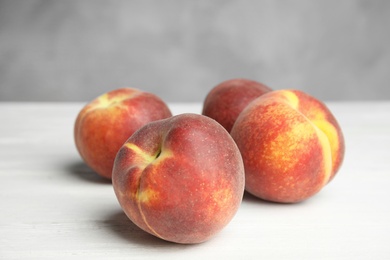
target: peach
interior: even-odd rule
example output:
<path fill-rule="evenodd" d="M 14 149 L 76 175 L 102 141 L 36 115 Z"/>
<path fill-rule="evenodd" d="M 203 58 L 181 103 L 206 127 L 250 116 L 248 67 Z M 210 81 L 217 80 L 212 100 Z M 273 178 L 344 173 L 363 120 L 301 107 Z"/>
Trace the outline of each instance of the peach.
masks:
<path fill-rule="evenodd" d="M 238 116 L 245 107 L 252 101 L 263 94 L 272 90 L 264 84 L 251 80 L 238 78 L 240 79 L 233 79 L 222 82 L 213 88 L 208 94 L 204 100 L 202 114 L 214 119 L 218 122 L 229 132 L 230 132 L 233 125 Z"/>
<path fill-rule="evenodd" d="M 238 146 L 244 160 L 246 184 L 246 191 L 262 199 L 276 202 L 291 203 L 302 201 L 312 196 L 321 190 L 337 173 L 343 160 L 345 148 L 344 139 L 340 126 L 326 105 L 317 99 L 301 91 L 295 90 L 276 90 L 263 95 L 256 99 L 242 111 L 232 129 L 231 134 Z"/>
<path fill-rule="evenodd" d="M 245 180 L 243 164 L 240 153 L 235 143 L 227 131 L 214 120 L 204 116 L 195 114 L 182 114 L 170 118 L 149 123 L 132 135 L 119 151 L 115 160 L 112 179 L 114 191 L 123 210 L 130 220 L 145 231 L 161 239 L 177 243 L 190 244 L 203 242 L 211 238 L 229 223 L 238 209 L 243 197 Z"/>
<path fill-rule="evenodd" d="M 78 151 L 85 163 L 100 175 L 106 178 L 111 179 L 113 165 L 116 154 L 125 141 L 137 130 L 149 122 L 170 117 L 172 115 L 167 105 L 156 95 L 133 88 L 121 88 L 106 93 L 93 100 L 84 106 L 77 116 L 74 128 L 74 136 L 76 147 Z"/>

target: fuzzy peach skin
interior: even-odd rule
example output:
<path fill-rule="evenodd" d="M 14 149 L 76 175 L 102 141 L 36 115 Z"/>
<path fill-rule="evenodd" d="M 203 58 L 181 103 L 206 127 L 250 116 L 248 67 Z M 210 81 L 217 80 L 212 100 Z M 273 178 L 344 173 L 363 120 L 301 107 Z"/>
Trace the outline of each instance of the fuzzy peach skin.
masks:
<path fill-rule="evenodd" d="M 243 164 L 239 150 L 228 132 L 215 121 L 205 116 L 194 114 L 181 114 L 168 119 L 156 121 L 146 125 L 129 138 L 119 151 L 116 158 L 113 171 L 113 186 L 115 193 L 122 208 L 131 221 L 145 231 L 161 239 L 177 243 L 191 244 L 204 242 L 212 237 L 229 223 L 237 211 L 242 200 L 244 189 L 245 180 Z"/>
<path fill-rule="evenodd" d="M 98 97 L 84 106 L 77 116 L 74 128 L 74 139 L 78 151 L 85 163 L 100 175 L 108 179 L 111 179 L 113 165 L 116 154 L 125 141 L 137 130 L 149 122 L 170 117 L 172 116 L 171 112 L 166 104 L 156 95 L 133 88 L 120 88 L 106 93 Z"/>
<path fill-rule="evenodd" d="M 238 146 L 244 160 L 246 179 L 246 191 L 262 199 L 276 202 L 291 203 L 302 201 L 312 196 L 321 190 L 332 179 L 338 171 L 344 158 L 345 145 L 343 135 L 340 126 L 326 105 L 317 99 L 301 91 L 295 90 L 276 90 L 263 95 L 251 103 L 239 116 L 230 133 Z"/>
<path fill-rule="evenodd" d="M 233 125 L 238 116 L 249 103 L 258 97 L 272 90 L 271 88 L 259 82 L 247 79 L 238 78 L 225 81 L 219 84 L 212 89 L 211 90 L 206 97 L 203 103 L 203 107 L 202 114 L 214 119 L 218 122 L 229 132 L 230 132 Z"/>

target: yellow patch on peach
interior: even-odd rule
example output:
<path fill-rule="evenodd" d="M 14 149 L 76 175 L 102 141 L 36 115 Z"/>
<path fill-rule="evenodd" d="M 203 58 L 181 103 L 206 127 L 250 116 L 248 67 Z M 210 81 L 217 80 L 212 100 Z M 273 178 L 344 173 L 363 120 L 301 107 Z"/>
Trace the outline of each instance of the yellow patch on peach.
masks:
<path fill-rule="evenodd" d="M 294 108 L 294 109 L 298 109 L 299 105 L 299 99 L 295 93 L 291 91 L 285 90 L 283 91 L 281 91 L 281 93 L 287 100 L 290 106 Z"/>
<path fill-rule="evenodd" d="M 224 211 L 228 209 L 230 207 L 233 196 L 232 190 L 230 188 L 226 188 L 224 189 L 219 189 L 214 192 L 213 192 L 212 196 L 213 204 L 214 208 L 218 210 L 216 211 L 221 211 L 220 209 L 224 209 L 222 211 Z M 215 213 L 212 209 L 209 213 L 211 218 L 215 215 Z"/>
<path fill-rule="evenodd" d="M 151 163 L 156 157 L 143 150 L 138 146 L 133 143 L 125 143 L 124 146 L 125 147 L 130 150 L 134 152 L 137 156 L 138 161 L 137 162 L 136 164 L 142 164 Z"/>
<path fill-rule="evenodd" d="M 172 152 L 168 149 L 159 150 L 157 151 L 153 154 L 151 154 L 147 151 L 142 150 L 141 148 L 133 143 L 125 143 L 123 146 L 132 151 L 136 154 L 139 159 L 137 163 L 138 164 L 142 165 L 149 164 L 157 165 L 162 160 L 173 156 Z"/>
<path fill-rule="evenodd" d="M 124 100 L 127 99 L 132 98 L 135 94 L 139 92 L 139 91 L 134 90 L 134 92 L 132 92 L 129 96 L 129 93 L 119 93 L 116 95 L 110 95 L 110 93 L 105 93 L 100 96 L 97 98 L 98 104 L 97 106 L 101 108 L 106 108 L 115 104 L 120 103 Z"/>
<path fill-rule="evenodd" d="M 98 102 L 98 106 L 103 107 L 108 107 L 112 103 L 110 99 L 109 100 L 109 95 L 106 93 L 102 95 L 97 98 Z"/>
<path fill-rule="evenodd" d="M 138 190 L 137 195 L 137 200 L 141 203 L 145 203 L 147 204 L 152 201 L 157 199 L 158 197 L 158 192 L 149 188 L 148 189 Z"/>
<path fill-rule="evenodd" d="M 324 185 L 328 182 L 331 176 L 333 168 L 333 162 L 332 158 L 331 145 L 329 141 L 328 137 L 321 129 L 316 126 L 314 126 L 315 129 L 317 133 L 319 142 L 321 143 L 322 152 L 323 156 L 323 166 L 324 170 L 323 172 L 324 176 L 323 181 Z"/>
<path fill-rule="evenodd" d="M 336 129 L 330 122 L 323 120 L 314 120 L 316 121 L 312 121 L 327 137 L 329 143 L 331 147 L 332 160 L 333 164 L 335 164 L 336 156 L 339 150 L 339 138 L 340 138 Z"/>
<path fill-rule="evenodd" d="M 153 165 L 156 166 L 160 163 L 164 161 L 165 159 L 169 158 L 174 157 L 172 151 L 166 148 L 161 148 L 161 151 L 158 152 L 160 153 L 155 155 L 155 160 L 153 161 Z"/>

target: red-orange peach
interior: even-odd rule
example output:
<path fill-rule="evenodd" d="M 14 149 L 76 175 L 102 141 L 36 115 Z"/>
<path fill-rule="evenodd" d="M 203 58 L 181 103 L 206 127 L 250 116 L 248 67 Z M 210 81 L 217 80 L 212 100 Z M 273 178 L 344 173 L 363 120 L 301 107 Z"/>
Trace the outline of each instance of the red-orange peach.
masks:
<path fill-rule="evenodd" d="M 232 129 L 231 134 L 238 146 L 244 161 L 246 180 L 246 191 L 262 199 L 276 202 L 291 203 L 302 201 L 312 196 L 321 190 L 337 173 L 343 160 L 345 147 L 342 131 L 337 121 L 325 104 L 317 99 L 301 91 L 295 90 L 276 90 L 263 95 L 255 100 L 242 111 Z"/>
<path fill-rule="evenodd" d="M 116 154 L 125 141 L 137 130 L 149 122 L 170 117 L 172 115 L 166 103 L 157 96 L 151 93 L 132 88 L 120 88 L 106 93 L 98 97 L 84 106 L 77 116 L 74 128 L 74 137 L 76 146 L 78 151 L 85 163 L 100 175 L 106 178 L 111 179 L 113 165 Z"/>
<path fill-rule="evenodd" d="M 214 120 L 202 115 L 192 114 L 181 114 L 170 118 L 157 121 L 148 124 L 132 135 L 119 151 L 115 160 L 112 179 L 114 191 L 123 210 L 132 222 L 148 233 L 167 241 L 186 244 L 201 243 L 211 238 L 229 223 L 238 209 L 243 197 L 245 180 L 243 162 L 239 151 L 235 143 L 227 131 Z"/>
<path fill-rule="evenodd" d="M 272 90 L 269 87 L 261 83 L 251 80 L 239 78 L 225 81 L 219 84 L 212 89 L 211 90 L 206 97 L 203 103 L 203 107 L 202 114 L 214 119 L 218 122 L 229 132 L 230 132 L 233 125 L 238 116 L 245 107 L 252 101 L 263 94 Z"/>

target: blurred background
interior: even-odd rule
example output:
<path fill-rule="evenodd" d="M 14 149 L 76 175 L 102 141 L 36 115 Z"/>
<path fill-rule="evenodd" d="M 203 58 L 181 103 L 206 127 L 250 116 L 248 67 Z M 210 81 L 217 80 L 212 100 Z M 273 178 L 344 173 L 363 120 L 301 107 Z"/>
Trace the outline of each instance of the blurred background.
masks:
<path fill-rule="evenodd" d="M 128 86 L 155 93 L 168 102 L 202 102 L 210 89 L 222 81 L 233 78 L 246 78 L 259 81 L 274 89 L 294 88 L 302 90 L 323 100 L 390 100 L 390 0 L 297 0 L 293 1 L 275 0 L 200 0 L 196 1 L 186 0 L 144 0 L 140 1 L 128 0 L 0 0 L 0 101 L 88 101 L 103 93 L 113 89 Z"/>

